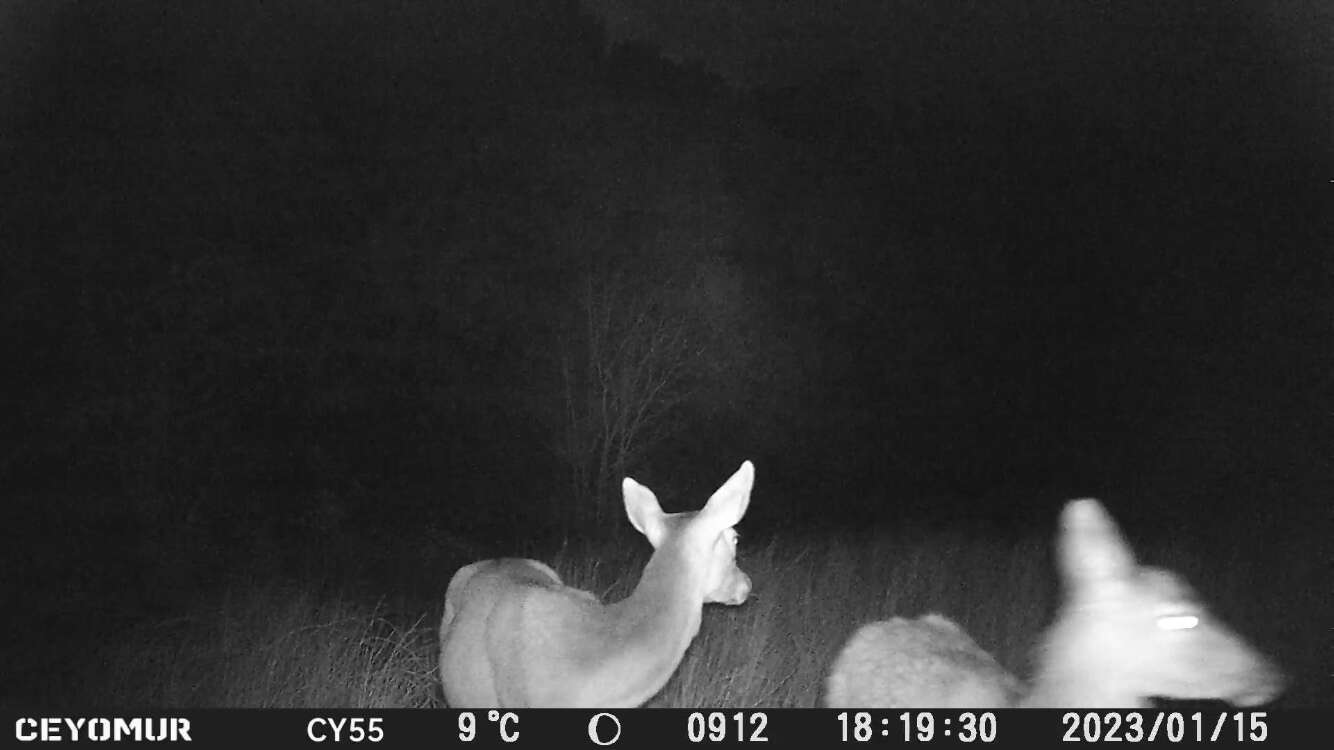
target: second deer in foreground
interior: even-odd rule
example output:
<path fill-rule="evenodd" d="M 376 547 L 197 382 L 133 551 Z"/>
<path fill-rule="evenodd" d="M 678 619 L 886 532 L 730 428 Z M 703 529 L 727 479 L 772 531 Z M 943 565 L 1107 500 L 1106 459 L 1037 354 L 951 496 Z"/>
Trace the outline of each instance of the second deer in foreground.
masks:
<path fill-rule="evenodd" d="M 917 619 L 896 618 L 862 626 L 843 647 L 828 677 L 825 701 L 829 707 L 1094 707 L 1127 708 L 1148 706 L 1148 698 L 1219 699 L 1243 706 L 1262 704 L 1282 691 L 1284 679 L 1279 669 L 1221 622 L 1214 620 L 1186 583 L 1169 571 L 1140 565 L 1101 504 L 1091 499 L 1070 501 L 1062 511 L 1057 558 L 1066 591 L 1058 616 L 1041 641 L 1036 675 L 1026 690 L 952 620 L 933 613 Z"/>
<path fill-rule="evenodd" d="M 593 593 L 566 586 L 549 566 L 533 560 L 510 558 L 477 561 L 458 570 L 449 583 L 440 631 L 440 673 L 446 700 L 452 708 L 507 707 L 637 707 L 654 696 L 670 678 L 699 629 L 704 603 L 742 604 L 750 594 L 751 579 L 735 565 L 737 535 L 734 528 L 747 510 L 754 476 L 753 466 L 748 460 L 697 512 L 663 513 L 653 492 L 627 477 L 622 484 L 628 519 L 656 548 L 631 596 L 604 606 Z"/>

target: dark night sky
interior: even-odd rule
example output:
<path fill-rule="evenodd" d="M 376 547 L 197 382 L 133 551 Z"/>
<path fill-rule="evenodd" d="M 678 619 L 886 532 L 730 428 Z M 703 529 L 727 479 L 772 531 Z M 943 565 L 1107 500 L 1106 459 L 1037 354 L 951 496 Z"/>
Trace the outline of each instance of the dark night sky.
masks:
<path fill-rule="evenodd" d="M 695 274 L 656 315 L 693 315 L 699 339 L 689 394 L 663 413 L 671 435 L 620 466 L 695 491 L 747 456 L 798 511 L 835 475 L 875 514 L 881 487 L 924 498 L 1025 494 L 1043 508 L 1069 494 L 1247 499 L 1322 476 L 1329 469 L 1331 97 L 1330 8 L 1319 2 L 688 2 L 590 0 L 591 19 L 569 4 L 243 3 L 202 11 L 165 4 L 12 3 L 6 8 L 3 91 L 15 162 L 7 310 L 11 350 L 33 352 L 10 376 L 15 449 L 3 468 L 35 491 L 106 485 L 128 493 L 180 486 L 448 483 L 470 496 L 497 480 L 523 492 L 515 465 L 560 485 L 561 461 L 552 451 L 556 376 L 581 273 L 600 263 L 633 269 L 627 287 Z"/>
<path fill-rule="evenodd" d="M 917 0 L 828 2 L 816 0 L 788 0 L 781 2 L 735 2 L 712 0 L 667 4 L 635 0 L 588 0 L 606 24 L 611 40 L 642 38 L 658 43 L 664 54 L 680 61 L 698 61 L 739 85 L 772 85 L 806 77 L 811 70 L 851 63 L 868 71 L 868 78 L 888 82 L 908 74 L 939 82 L 946 71 L 961 76 L 988 67 L 1022 85 L 1041 85 L 1044 78 L 1062 79 L 1080 73 L 1080 65 L 1127 72 L 1156 58 L 1186 67 L 1207 58 L 1240 68 L 1315 65 L 1328 59 L 1329 10 L 1305 1 L 1200 3 L 1193 6 L 1147 2 L 973 2 L 966 0 L 923 2 Z M 1313 87 L 1304 94 L 1317 97 L 1323 92 Z"/>

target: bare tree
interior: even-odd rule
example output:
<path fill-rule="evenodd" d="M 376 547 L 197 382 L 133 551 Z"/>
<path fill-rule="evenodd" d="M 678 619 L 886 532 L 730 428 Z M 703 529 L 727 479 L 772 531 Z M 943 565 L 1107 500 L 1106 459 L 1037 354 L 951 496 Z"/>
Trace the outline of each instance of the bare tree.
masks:
<path fill-rule="evenodd" d="M 661 278 L 650 273 L 606 268 L 586 272 L 579 280 L 575 297 L 577 316 L 561 335 L 559 358 L 564 408 L 555 451 L 568 470 L 573 496 L 579 502 L 591 501 L 594 520 L 607 520 L 617 506 L 606 499 L 610 488 L 650 451 L 675 434 L 684 425 L 686 407 L 727 379 L 710 376 L 732 368 L 746 347 L 720 347 L 745 300 L 732 299 L 718 279 L 726 272 L 719 263 L 699 262 Z"/>

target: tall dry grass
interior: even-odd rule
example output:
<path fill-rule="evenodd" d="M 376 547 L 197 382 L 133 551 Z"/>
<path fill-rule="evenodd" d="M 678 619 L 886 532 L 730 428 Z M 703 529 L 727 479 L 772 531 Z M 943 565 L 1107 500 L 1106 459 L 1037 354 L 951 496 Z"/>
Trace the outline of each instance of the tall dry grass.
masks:
<path fill-rule="evenodd" d="M 79 691 L 88 704 L 103 706 L 295 708 L 334 707 L 427 707 L 436 705 L 434 640 L 431 626 L 424 615 L 412 621 L 392 619 L 381 605 L 334 597 L 321 598 L 293 584 L 272 583 L 242 590 L 229 588 L 199 603 L 185 616 L 134 626 L 119 634 L 115 641 L 90 651 L 89 675 Z"/>
<path fill-rule="evenodd" d="M 1058 592 L 1050 551 L 1050 528 L 1020 536 L 979 529 L 942 531 L 903 529 L 789 537 L 742 545 L 738 562 L 755 581 L 751 599 L 742 607 L 706 606 L 700 633 L 672 678 L 649 707 L 818 707 L 828 666 L 854 628 L 867 620 L 939 610 L 957 620 L 1005 666 L 1020 675 L 1028 674 L 1030 647 L 1051 616 Z M 437 707 L 443 705 L 436 668 L 440 595 L 398 601 L 391 607 L 364 594 L 336 594 L 337 586 L 304 586 L 292 583 L 234 584 L 203 598 L 180 617 L 139 624 L 80 651 L 73 670 L 52 676 L 71 682 L 59 695 L 63 702 L 88 706 L 189 707 Z M 1319 653 L 1321 630 L 1313 624 L 1298 639 L 1277 644 L 1275 620 L 1249 606 L 1256 574 L 1237 559 L 1207 577 L 1204 597 L 1262 649 L 1273 651 L 1298 677 L 1282 705 L 1318 705 L 1329 700 L 1330 684 L 1319 680 L 1318 668 L 1291 655 Z M 608 602 L 629 594 L 649 553 L 647 544 L 575 544 L 543 549 L 528 543 L 513 551 L 549 561 L 569 584 L 589 589 Z M 452 569 L 470 560 L 449 559 L 422 573 L 434 577 L 441 596 Z M 1197 560 L 1195 575 L 1209 567 L 1189 550 L 1176 547 L 1167 555 L 1181 561 Z"/>

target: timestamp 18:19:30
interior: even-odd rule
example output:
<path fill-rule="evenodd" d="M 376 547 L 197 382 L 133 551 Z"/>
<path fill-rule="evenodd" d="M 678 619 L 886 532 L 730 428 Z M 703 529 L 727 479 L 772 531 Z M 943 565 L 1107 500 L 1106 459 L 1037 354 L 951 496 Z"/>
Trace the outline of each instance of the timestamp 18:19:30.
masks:
<path fill-rule="evenodd" d="M 997 740 L 997 721 L 995 712 L 953 712 L 903 711 L 884 715 L 867 711 L 850 712 L 844 711 L 837 714 L 841 741 L 859 743 L 870 742 L 879 738 L 888 739 L 892 737 L 901 742 L 929 742 L 946 739 L 964 743 L 991 743 Z"/>

